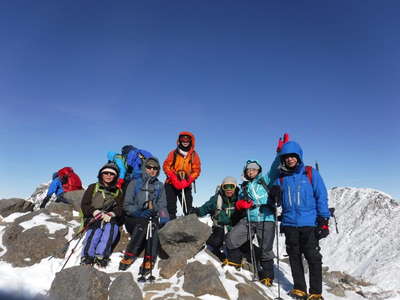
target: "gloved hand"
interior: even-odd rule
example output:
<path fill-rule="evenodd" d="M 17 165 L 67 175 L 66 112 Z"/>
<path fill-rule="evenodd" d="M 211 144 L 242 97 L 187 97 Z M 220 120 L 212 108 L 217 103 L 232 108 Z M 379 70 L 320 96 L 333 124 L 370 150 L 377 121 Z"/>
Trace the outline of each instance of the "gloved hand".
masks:
<path fill-rule="evenodd" d="M 40 206 L 40 209 L 45 208 L 46 205 L 49 200 L 50 200 L 51 196 L 52 195 L 49 195 L 45 197 L 42 202 Z"/>
<path fill-rule="evenodd" d="M 123 184 L 124 184 L 125 180 L 123 178 L 119 178 L 116 185 L 117 188 L 121 189 Z"/>
<path fill-rule="evenodd" d="M 317 227 L 315 232 L 317 239 L 321 239 L 327 237 L 329 234 L 329 219 L 319 216 L 317 218 Z"/>
<path fill-rule="evenodd" d="M 150 209 L 146 209 L 142 210 L 139 210 L 134 213 L 135 218 L 136 217 L 149 219 L 150 217 L 154 216 L 154 211 Z"/>
<path fill-rule="evenodd" d="M 102 216 L 102 220 L 107 223 L 110 222 L 113 217 L 115 217 L 115 213 L 111 212 L 107 212 L 109 213 L 103 213 Z"/>
<path fill-rule="evenodd" d="M 280 152 L 284 144 L 288 142 L 289 140 L 289 136 L 286 132 L 283 137 L 283 139 L 281 138 L 279 138 L 278 145 L 276 151 L 278 153 Z"/>
<path fill-rule="evenodd" d="M 196 207 L 192 207 L 189 213 L 190 214 L 196 214 L 198 217 L 200 214 L 200 209 Z"/>
<path fill-rule="evenodd" d="M 269 189 L 268 196 L 268 204 L 273 208 L 275 208 L 281 206 L 281 190 L 280 186 L 276 185 L 274 185 Z"/>
<path fill-rule="evenodd" d="M 171 183 L 175 188 L 179 190 L 183 189 L 183 186 L 181 181 L 177 178 L 176 174 L 172 172 L 168 172 L 167 174 L 169 179 L 170 179 Z"/>
<path fill-rule="evenodd" d="M 253 203 L 254 204 L 252 200 L 248 201 L 241 199 L 236 202 L 236 209 L 238 210 L 251 209 L 249 208 L 253 207 Z"/>
<path fill-rule="evenodd" d="M 190 184 L 189 181 L 185 179 L 184 179 L 180 181 L 182 188 L 183 189 L 188 188 L 186 187 L 190 186 L 191 182 Z"/>
<path fill-rule="evenodd" d="M 93 217 L 97 220 L 102 218 L 102 214 L 103 214 L 101 211 L 96 209 L 93 213 Z"/>
<path fill-rule="evenodd" d="M 159 222 L 159 223 L 162 227 L 164 225 L 170 220 L 169 217 L 160 217 Z"/>

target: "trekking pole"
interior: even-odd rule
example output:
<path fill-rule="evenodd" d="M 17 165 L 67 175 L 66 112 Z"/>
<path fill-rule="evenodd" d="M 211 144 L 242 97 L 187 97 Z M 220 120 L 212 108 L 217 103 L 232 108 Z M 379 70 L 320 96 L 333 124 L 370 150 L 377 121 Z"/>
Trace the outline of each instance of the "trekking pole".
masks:
<path fill-rule="evenodd" d="M 329 209 L 330 213 L 333 218 L 334 218 L 336 231 L 337 235 L 339 233 L 338 229 L 337 220 L 335 214 L 335 209 L 336 208 L 332 207 L 330 208 Z"/>
<path fill-rule="evenodd" d="M 68 262 L 72 255 L 75 251 L 75 250 L 79 244 L 83 236 L 84 235 L 81 235 L 75 246 L 74 246 L 72 250 L 71 248 L 71 252 L 68 257 L 61 269 L 60 272 L 63 270 Z"/>
<path fill-rule="evenodd" d="M 250 209 L 247 209 L 248 234 L 248 238 L 250 243 L 250 251 L 251 261 L 253 268 L 253 277 L 252 281 L 258 281 L 257 266 L 256 267 L 255 255 L 252 238 L 251 226 L 250 217 Z"/>
<path fill-rule="evenodd" d="M 278 273 L 281 273 L 280 272 L 280 266 L 279 247 L 279 233 L 278 226 L 277 213 L 275 209 L 275 225 L 276 243 L 277 261 L 277 267 Z M 280 295 L 280 289 L 281 291 L 280 282 L 280 277 L 277 273 L 278 292 L 278 297 L 277 297 L 273 300 L 283 300 Z"/>

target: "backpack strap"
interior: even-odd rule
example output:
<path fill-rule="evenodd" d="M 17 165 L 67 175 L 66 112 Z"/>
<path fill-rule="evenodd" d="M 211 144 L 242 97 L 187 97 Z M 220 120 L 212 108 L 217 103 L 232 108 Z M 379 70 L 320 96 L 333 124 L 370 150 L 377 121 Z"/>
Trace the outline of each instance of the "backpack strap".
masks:
<path fill-rule="evenodd" d="M 311 185 L 312 183 L 312 168 L 313 170 L 312 166 L 305 166 L 305 171 L 308 178 L 310 182 Z"/>
<path fill-rule="evenodd" d="M 257 183 L 262 185 L 267 192 L 269 192 L 269 190 L 268 186 L 265 181 L 264 178 L 261 177 L 257 182 Z"/>

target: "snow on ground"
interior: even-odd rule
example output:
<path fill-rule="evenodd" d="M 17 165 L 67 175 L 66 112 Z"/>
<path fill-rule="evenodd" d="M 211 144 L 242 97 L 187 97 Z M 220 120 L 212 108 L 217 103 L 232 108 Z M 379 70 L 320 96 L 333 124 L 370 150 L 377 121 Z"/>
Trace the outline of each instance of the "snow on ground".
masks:
<path fill-rule="evenodd" d="M 33 295 L 38 294 L 46 294 L 50 288 L 55 276 L 56 272 L 60 271 L 70 253 L 72 248 L 77 245 L 77 239 L 71 242 L 65 259 L 51 259 L 45 258 L 40 263 L 30 267 L 20 268 L 15 268 L 6 262 L 0 261 L 0 290 L 7 290 L 16 291 L 21 294 L 26 293 Z M 220 262 L 211 257 L 203 250 L 187 262 L 198 261 L 204 264 L 211 262 L 216 268 L 220 275 L 221 280 L 224 286 L 232 300 L 237 299 L 238 295 L 238 291 L 235 287 L 238 282 L 246 282 L 242 275 L 248 280 L 252 280 L 252 274 L 248 271 L 244 270 L 238 271 L 231 267 L 221 268 Z M 274 286 L 271 288 L 266 288 L 259 283 L 255 283 L 261 288 L 272 298 L 278 297 L 278 287 L 277 283 L 278 277 L 280 282 L 280 294 L 283 299 L 287 299 L 286 293 L 292 288 L 292 281 L 290 267 L 285 263 L 281 262 L 279 271 L 275 268 L 276 277 Z M 184 276 L 178 278 L 176 274 L 168 280 L 160 278 L 157 264 L 153 273 L 156 277 L 158 282 L 168 282 L 172 284 L 171 287 L 163 291 L 157 291 L 158 297 L 170 293 L 176 293 L 174 288 L 179 287 L 179 294 L 184 295 L 192 295 L 184 292 L 182 288 L 184 280 Z M 347 292 L 345 299 L 328 293 L 327 286 L 323 286 L 323 293 L 326 300 L 360 300 L 365 298 L 353 292 Z M 111 261 L 106 269 L 98 269 L 109 273 L 113 273 L 118 272 L 118 268 L 122 253 L 113 253 L 111 257 Z M 24 222 L 27 228 L 41 224 L 46 224 L 53 233 L 56 227 L 59 229 L 58 224 L 47 221 L 45 217 L 38 217 L 34 222 Z M 80 254 L 82 250 L 82 239 L 68 261 L 66 268 L 79 265 L 80 261 Z M 143 259 L 139 259 L 126 271 L 132 273 L 133 277 L 137 280 L 139 268 Z M 279 235 L 280 253 L 281 259 L 285 253 L 284 246 L 284 238 Z M 197 298 L 205 300 L 221 300 L 222 298 L 211 295 L 204 295 Z M 66 238 L 69 239 L 73 236 L 73 226 L 78 226 L 78 222 L 69 224 L 69 231 Z M 225 273 L 227 270 L 237 278 L 237 282 L 225 278 Z M 5 226 L 0 226 L 0 247 L 5 248 L 2 244 L 2 238 Z M 373 286 L 365 289 L 371 292 L 379 292 L 379 288 Z M 8 217 L 8 221 L 11 221 L 22 214 L 14 214 Z M 200 218 L 201 222 L 210 223 L 210 218 Z M 139 287 L 143 289 L 144 283 L 138 283 Z M 394 296 L 387 299 L 399 299 Z M 5 249 L 1 254 L 5 254 Z"/>

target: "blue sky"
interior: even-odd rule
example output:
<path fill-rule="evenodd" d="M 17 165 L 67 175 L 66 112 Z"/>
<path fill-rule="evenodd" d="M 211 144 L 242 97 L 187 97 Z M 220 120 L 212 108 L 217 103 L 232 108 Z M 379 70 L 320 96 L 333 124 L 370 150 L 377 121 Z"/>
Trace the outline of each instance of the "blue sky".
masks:
<path fill-rule="evenodd" d="M 400 46 L 399 23 L 400 5 L 397 1 L 163 1 L 1 1 L 0 6 L 0 62 L 1 139 L 0 162 L 3 172 L 0 183 L 0 198 L 29 196 L 38 184 L 49 180 L 53 171 L 66 166 L 73 167 L 86 185 L 95 181 L 98 169 L 106 160 L 106 153 L 128 143 L 149 150 L 163 161 L 173 148 L 179 131 L 188 130 L 195 134 L 203 170 L 197 184 L 195 203 L 202 204 L 214 191 L 216 186 L 227 174 L 240 178 L 244 162 L 250 158 L 260 160 L 266 170 L 274 158 L 277 139 L 286 131 L 303 146 L 305 163 L 312 164 L 317 160 L 327 187 L 344 186 L 377 188 L 400 200 L 398 165 L 400 145 L 399 114 Z"/>

